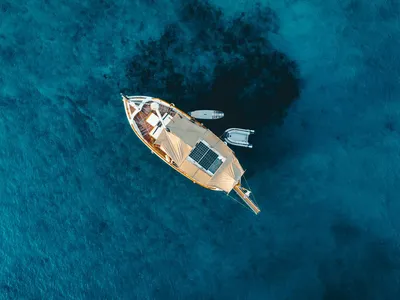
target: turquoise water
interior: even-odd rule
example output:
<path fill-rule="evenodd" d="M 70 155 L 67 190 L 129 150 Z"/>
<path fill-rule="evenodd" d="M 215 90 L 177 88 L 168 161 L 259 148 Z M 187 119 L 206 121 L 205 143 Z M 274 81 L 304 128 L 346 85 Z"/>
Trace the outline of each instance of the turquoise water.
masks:
<path fill-rule="evenodd" d="M 267 2 L 219 0 L 211 1 L 42 1 L 0 0 L 0 144 L 0 299 L 340 299 L 400 299 L 400 266 L 399 133 L 400 5 L 395 1 L 344 1 L 292 0 Z M 233 126 L 256 129 L 253 150 L 236 149 L 262 211 L 258 217 L 223 195 L 205 190 L 182 177 L 149 153 L 129 127 L 119 95 L 121 91 L 131 95 L 142 94 L 160 97 L 186 110 L 208 108 L 223 110 L 227 118 L 206 124 L 218 133 Z"/>

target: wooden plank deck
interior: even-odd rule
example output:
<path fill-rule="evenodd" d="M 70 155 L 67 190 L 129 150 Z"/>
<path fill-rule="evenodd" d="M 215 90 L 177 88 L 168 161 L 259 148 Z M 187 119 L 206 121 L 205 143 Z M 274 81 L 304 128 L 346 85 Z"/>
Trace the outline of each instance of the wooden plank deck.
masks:
<path fill-rule="evenodd" d="M 140 112 L 135 116 L 134 120 L 136 123 L 144 139 L 148 142 L 152 144 L 153 144 L 155 140 L 150 134 L 150 133 L 154 128 L 156 126 L 153 126 L 146 121 L 152 112 L 151 107 L 150 109 L 150 104 L 145 104 Z M 176 115 L 174 111 L 169 109 L 169 107 L 162 105 L 159 106 L 160 114 L 163 115 L 169 111 L 169 112 L 172 116 Z"/>

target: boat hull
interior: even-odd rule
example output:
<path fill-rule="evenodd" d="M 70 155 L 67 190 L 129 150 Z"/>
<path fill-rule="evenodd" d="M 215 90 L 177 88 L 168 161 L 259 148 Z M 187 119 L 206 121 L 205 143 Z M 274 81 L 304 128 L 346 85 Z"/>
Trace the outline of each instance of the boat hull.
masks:
<path fill-rule="evenodd" d="M 207 189 L 215 191 L 224 191 L 228 193 L 232 190 L 239 196 L 254 213 L 258 214 L 259 210 L 249 196 L 250 191 L 241 186 L 241 177 L 244 172 L 231 149 L 218 137 L 209 130 L 201 123 L 183 111 L 175 107 L 174 103 L 169 103 L 161 99 L 143 96 L 122 96 L 127 118 L 136 136 L 147 146 L 150 151 L 175 170 L 193 182 Z M 210 152 L 213 160 L 207 168 L 203 163 L 203 157 L 198 160 L 193 160 L 192 155 L 194 151 L 200 149 L 203 143 L 208 144 L 204 157 Z M 215 153 L 217 158 L 212 157 Z"/>

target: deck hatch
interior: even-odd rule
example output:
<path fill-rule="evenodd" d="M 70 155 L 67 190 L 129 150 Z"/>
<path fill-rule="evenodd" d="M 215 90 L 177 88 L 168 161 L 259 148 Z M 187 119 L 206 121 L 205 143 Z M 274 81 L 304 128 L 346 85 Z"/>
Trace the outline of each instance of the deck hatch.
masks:
<path fill-rule="evenodd" d="M 188 156 L 196 163 L 209 173 L 214 174 L 221 165 L 223 162 L 223 158 L 219 156 L 216 152 L 209 148 L 209 146 L 204 143 L 205 142 L 200 141 L 191 152 Z"/>

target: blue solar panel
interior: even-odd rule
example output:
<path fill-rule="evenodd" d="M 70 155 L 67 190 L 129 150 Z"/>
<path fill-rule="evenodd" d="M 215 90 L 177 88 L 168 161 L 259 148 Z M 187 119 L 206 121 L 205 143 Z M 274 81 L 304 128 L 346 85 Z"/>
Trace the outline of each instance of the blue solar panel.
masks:
<path fill-rule="evenodd" d="M 203 168 L 209 171 L 214 174 L 223 162 L 218 157 L 219 155 L 208 147 L 207 145 L 202 142 L 199 142 L 191 152 L 189 156 Z"/>
<path fill-rule="evenodd" d="M 189 155 L 191 158 L 197 162 L 201 162 L 200 161 L 207 152 L 209 149 L 204 143 L 200 142 L 199 142 L 191 152 Z"/>
<path fill-rule="evenodd" d="M 223 162 L 221 159 L 217 158 L 211 165 L 208 170 L 212 173 L 214 174 L 216 172 Z"/>
<path fill-rule="evenodd" d="M 217 155 L 214 151 L 211 150 L 208 150 L 208 151 L 203 157 L 200 161 L 199 163 L 203 168 L 207 170 L 213 163 L 218 157 L 218 153 Z"/>

